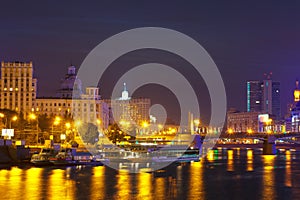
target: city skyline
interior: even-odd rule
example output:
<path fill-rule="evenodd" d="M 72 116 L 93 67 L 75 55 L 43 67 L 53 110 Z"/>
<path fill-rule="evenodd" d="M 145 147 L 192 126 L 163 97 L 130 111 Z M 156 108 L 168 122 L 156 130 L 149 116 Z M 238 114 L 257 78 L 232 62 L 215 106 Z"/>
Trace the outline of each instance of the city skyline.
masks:
<path fill-rule="evenodd" d="M 87 53 L 97 44 L 113 34 L 132 28 L 146 26 L 160 26 L 174 29 L 187 34 L 194 38 L 207 49 L 219 68 L 224 79 L 228 97 L 228 106 L 240 109 L 245 109 L 246 105 L 243 101 L 237 100 L 237 94 L 242 94 L 242 100 L 246 99 L 244 80 L 261 79 L 264 73 L 272 71 L 274 80 L 282 82 L 283 96 L 288 96 L 293 88 L 294 82 L 298 77 L 297 71 L 300 61 L 297 55 L 300 46 L 298 37 L 300 30 L 297 20 L 298 13 L 297 6 L 298 2 L 287 4 L 275 2 L 270 5 L 266 3 L 253 4 L 247 3 L 243 5 L 236 3 L 232 6 L 226 3 L 193 3 L 187 4 L 172 0 L 172 4 L 165 2 L 143 4 L 135 2 L 116 5 L 112 3 L 101 3 L 80 5 L 76 3 L 69 4 L 61 2 L 59 6 L 49 3 L 39 3 L 33 4 L 17 3 L 21 6 L 16 7 L 7 2 L 2 4 L 1 21 L 3 29 L 0 34 L 2 47 L 0 51 L 1 60 L 14 61 L 20 59 L 26 61 L 33 60 L 36 67 L 36 73 L 40 78 L 41 96 L 54 95 L 54 90 L 58 87 L 59 75 L 65 71 L 65 67 L 72 63 L 79 67 Z M 133 58 L 128 57 L 124 62 L 131 63 Z M 55 80 L 56 85 L 47 83 L 51 80 Z M 15 15 L 9 14 L 12 7 Z M 102 94 L 107 95 L 106 86 Z M 139 8 L 131 7 L 138 4 Z M 149 56 L 142 53 L 142 57 Z M 150 15 L 155 11 L 155 16 Z"/>

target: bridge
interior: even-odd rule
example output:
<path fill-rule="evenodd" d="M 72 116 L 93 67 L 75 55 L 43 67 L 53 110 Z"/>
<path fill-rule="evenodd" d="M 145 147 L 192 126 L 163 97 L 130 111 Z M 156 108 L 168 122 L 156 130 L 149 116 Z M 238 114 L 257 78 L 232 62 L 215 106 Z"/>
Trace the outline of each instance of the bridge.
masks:
<path fill-rule="evenodd" d="M 221 138 L 236 139 L 254 139 L 263 140 L 263 153 L 266 154 L 275 154 L 276 150 L 275 142 L 276 140 L 280 140 L 295 144 L 300 144 L 300 141 L 294 140 L 296 138 L 300 138 L 300 134 L 299 132 L 281 133 L 261 133 L 263 132 L 255 133 L 250 133 L 252 134 L 240 132 L 238 133 L 234 133 L 228 134 L 230 133 L 223 134 L 219 137 Z"/>

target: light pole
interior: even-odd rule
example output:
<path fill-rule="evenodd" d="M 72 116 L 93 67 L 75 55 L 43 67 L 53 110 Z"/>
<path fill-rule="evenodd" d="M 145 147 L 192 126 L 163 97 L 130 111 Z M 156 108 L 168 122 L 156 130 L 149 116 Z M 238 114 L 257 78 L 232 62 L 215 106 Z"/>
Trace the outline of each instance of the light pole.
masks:
<path fill-rule="evenodd" d="M 56 126 L 60 124 L 61 118 L 58 116 L 56 116 L 53 123 L 52 124 L 52 137 L 54 137 L 54 124 Z"/>
<path fill-rule="evenodd" d="M 39 126 L 39 122 L 38 124 L 39 120 L 38 122 L 38 116 L 33 113 L 32 112 L 29 116 L 30 119 L 35 120 L 36 120 L 36 142 L 37 146 L 39 142 L 38 141 L 38 134 L 39 130 L 38 132 Z"/>
<path fill-rule="evenodd" d="M 9 127 L 11 130 L 12 126 L 11 127 L 12 123 L 11 124 L 12 121 L 16 121 L 18 118 L 19 117 L 15 116 L 13 117 L 12 117 L 10 121 L 10 125 Z"/>

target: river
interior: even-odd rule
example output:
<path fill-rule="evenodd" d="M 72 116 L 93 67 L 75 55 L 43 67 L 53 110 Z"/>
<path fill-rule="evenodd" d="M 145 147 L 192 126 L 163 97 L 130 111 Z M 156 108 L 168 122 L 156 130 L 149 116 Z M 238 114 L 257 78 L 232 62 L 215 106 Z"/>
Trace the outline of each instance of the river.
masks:
<path fill-rule="evenodd" d="M 47 167 L 34 167 L 30 165 L 8 166 L 0 166 L 0 189 L 1 199 L 85 199 L 141 199 L 145 200 L 150 199 L 213 199 L 211 200 L 221 199 L 299 199 L 300 195 L 300 152 L 291 150 L 281 151 L 277 156 L 267 155 L 263 155 L 261 150 L 234 148 L 236 149 L 218 149 L 210 151 L 206 157 L 199 162 L 174 164 L 165 170 L 155 173 L 135 173 L 131 174 L 127 172 L 126 168 L 121 170 L 115 170 L 105 166 L 97 166 Z M 130 164 L 129 167 L 135 167 L 135 164 Z"/>

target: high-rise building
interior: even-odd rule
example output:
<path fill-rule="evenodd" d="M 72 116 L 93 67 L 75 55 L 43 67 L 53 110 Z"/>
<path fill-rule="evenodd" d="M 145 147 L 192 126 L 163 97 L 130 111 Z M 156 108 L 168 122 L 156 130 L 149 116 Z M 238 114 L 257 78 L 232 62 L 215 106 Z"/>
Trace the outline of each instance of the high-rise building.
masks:
<path fill-rule="evenodd" d="M 247 84 L 247 112 L 258 112 L 262 111 L 262 99 L 263 95 L 262 90 L 263 92 L 262 88 L 263 86 L 261 81 L 248 81 Z"/>
<path fill-rule="evenodd" d="M 248 81 L 247 84 L 247 111 L 250 112 L 258 112 L 267 113 L 275 116 L 276 120 L 281 118 L 280 96 L 280 82 L 275 82 L 270 79 L 266 79 L 268 80 L 258 81 Z"/>
<path fill-rule="evenodd" d="M 1 61 L 1 69 L 0 92 L 1 97 L 0 100 L 0 108 L 14 110 L 18 112 L 22 112 L 25 116 L 31 111 L 34 106 L 34 102 L 36 98 L 37 94 L 37 80 L 34 76 L 33 66 L 32 62 L 7 62 Z"/>

